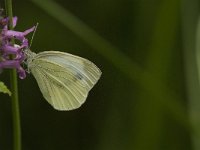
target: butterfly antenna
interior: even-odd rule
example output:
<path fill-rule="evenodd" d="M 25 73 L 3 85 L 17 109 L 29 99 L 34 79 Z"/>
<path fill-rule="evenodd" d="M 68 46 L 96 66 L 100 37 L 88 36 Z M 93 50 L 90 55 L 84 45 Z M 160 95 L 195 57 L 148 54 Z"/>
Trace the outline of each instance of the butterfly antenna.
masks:
<path fill-rule="evenodd" d="M 39 24 L 40 23 L 37 23 L 34 30 L 33 35 L 32 35 L 29 48 L 31 47 L 34 36 L 36 31 Z"/>

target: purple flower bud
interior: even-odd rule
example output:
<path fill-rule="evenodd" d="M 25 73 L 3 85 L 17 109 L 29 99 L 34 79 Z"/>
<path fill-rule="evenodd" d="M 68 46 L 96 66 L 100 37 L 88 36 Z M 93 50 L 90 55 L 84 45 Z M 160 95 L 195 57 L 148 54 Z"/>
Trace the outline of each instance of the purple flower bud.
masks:
<path fill-rule="evenodd" d="M 13 16 L 13 27 L 15 27 L 17 23 L 18 18 L 17 17 L 16 15 L 14 18 Z"/>
<path fill-rule="evenodd" d="M 8 29 L 9 17 L 5 18 L 0 19 L 0 25 L 4 27 L 1 28 L 5 29 Z M 15 16 L 14 18 L 13 16 L 13 27 L 15 27 L 17 23 L 17 19 L 19 19 Z"/>
<path fill-rule="evenodd" d="M 21 67 L 17 68 L 17 71 L 20 79 L 24 79 L 26 77 L 26 73 L 24 69 L 20 66 Z"/>
<path fill-rule="evenodd" d="M 19 48 L 11 46 L 12 45 L 3 45 L 2 47 L 1 45 L 2 52 L 5 54 L 17 54 L 19 52 Z"/>
<path fill-rule="evenodd" d="M 7 28 L 8 22 L 8 18 L 2 18 L 1 17 L 0 22 L 1 29 L 3 29 Z"/>
<path fill-rule="evenodd" d="M 5 37 L 9 38 L 13 38 L 13 37 L 21 41 L 24 41 L 22 40 L 26 37 L 23 36 L 25 36 L 31 32 L 34 31 L 35 27 L 35 26 L 23 32 L 16 31 L 10 30 L 3 30 L 4 33 L 3 33 Z"/>
<path fill-rule="evenodd" d="M 2 71 L 3 68 L 16 68 L 19 75 L 20 80 L 21 79 L 23 79 L 27 76 L 26 75 L 25 71 L 20 65 L 21 62 L 16 60 L 9 60 L 1 62 L 0 63 L 0 70 Z"/>
<path fill-rule="evenodd" d="M 19 68 L 20 66 L 20 62 L 17 60 L 6 60 L 1 62 L 0 63 L 0 68 Z"/>

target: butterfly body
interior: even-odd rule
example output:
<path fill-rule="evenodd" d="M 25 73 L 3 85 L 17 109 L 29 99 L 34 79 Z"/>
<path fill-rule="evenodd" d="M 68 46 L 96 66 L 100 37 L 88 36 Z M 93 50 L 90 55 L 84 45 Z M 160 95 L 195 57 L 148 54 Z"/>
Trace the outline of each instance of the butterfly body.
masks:
<path fill-rule="evenodd" d="M 94 64 L 88 60 L 71 54 L 57 51 L 46 51 L 36 54 L 27 49 L 26 56 L 27 54 L 27 62 L 28 70 L 32 73 L 35 78 L 44 97 L 55 109 L 60 110 L 70 110 L 75 109 L 81 106 L 85 101 L 90 90 L 96 83 L 101 76 L 101 72 L 99 68 Z"/>

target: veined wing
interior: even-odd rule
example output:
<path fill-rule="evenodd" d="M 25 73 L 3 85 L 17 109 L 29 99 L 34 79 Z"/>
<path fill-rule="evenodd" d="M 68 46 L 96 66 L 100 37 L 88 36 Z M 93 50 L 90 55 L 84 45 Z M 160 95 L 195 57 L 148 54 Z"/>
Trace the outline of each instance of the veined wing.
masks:
<path fill-rule="evenodd" d="M 55 109 L 62 110 L 69 110 L 74 109 L 80 107 L 87 97 L 88 93 L 90 90 L 98 80 L 100 78 L 101 72 L 93 63 L 83 58 L 66 53 L 51 51 L 43 52 L 36 55 L 33 60 L 29 65 L 29 68 L 36 79 L 38 83 L 40 89 L 42 93 L 45 98 Z"/>

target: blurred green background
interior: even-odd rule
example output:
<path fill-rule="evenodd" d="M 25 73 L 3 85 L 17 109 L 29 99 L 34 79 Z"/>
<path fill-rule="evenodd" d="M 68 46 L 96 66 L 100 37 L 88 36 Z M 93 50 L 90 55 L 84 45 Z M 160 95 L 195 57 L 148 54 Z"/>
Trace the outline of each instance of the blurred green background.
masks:
<path fill-rule="evenodd" d="M 32 75 L 28 75 L 25 80 L 19 80 L 19 89 L 23 150 L 30 150 L 200 150 L 200 97 L 199 72 L 200 56 L 199 52 L 200 32 L 198 21 L 199 7 L 199 0 L 13 0 L 13 14 L 19 18 L 16 30 L 23 31 L 39 23 L 31 49 L 35 52 L 47 50 L 57 50 L 67 52 L 87 58 L 96 64 L 102 71 L 102 77 L 90 93 L 85 104 L 80 108 L 74 111 L 62 112 L 54 110 L 43 98 L 36 82 Z M 8 150 L 12 149 L 12 126 L 11 103 L 9 96 L 0 93 L 0 150 Z M 0 80 L 9 85 L 9 71 L 5 70 L 0 76 Z M 4 6 L 5 1 L 1 0 L 0 6 Z"/>

